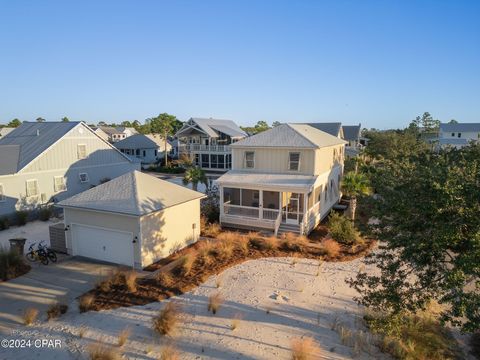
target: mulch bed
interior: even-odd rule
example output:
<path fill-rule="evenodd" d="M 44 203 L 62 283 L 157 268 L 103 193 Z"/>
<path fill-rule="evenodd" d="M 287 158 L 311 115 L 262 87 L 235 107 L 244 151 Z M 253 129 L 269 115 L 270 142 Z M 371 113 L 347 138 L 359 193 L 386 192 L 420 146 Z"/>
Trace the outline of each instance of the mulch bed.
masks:
<path fill-rule="evenodd" d="M 173 284 L 167 287 L 153 276 L 149 276 L 137 279 L 137 290 L 133 293 L 129 291 L 125 285 L 120 284 L 114 285 L 105 293 L 98 286 L 87 293 L 94 295 L 95 299 L 89 310 L 101 310 L 147 304 L 185 293 L 202 284 L 211 276 L 220 273 L 226 269 L 249 260 L 272 257 L 295 257 L 311 259 L 321 259 L 325 261 L 348 261 L 366 255 L 377 243 L 373 240 L 368 240 L 362 245 L 352 246 L 341 246 L 341 251 L 339 257 L 331 258 L 326 256 L 319 243 L 319 238 L 325 229 L 319 229 L 318 234 L 313 236 L 310 242 L 299 252 L 285 251 L 280 249 L 270 250 L 262 250 L 249 246 L 246 254 L 236 247 L 231 256 L 225 259 L 213 256 L 211 261 L 206 265 L 199 260 L 195 261 L 189 274 L 180 276 L 173 275 L 174 279 Z M 145 268 L 146 271 L 170 271 L 181 257 L 189 253 L 195 252 L 200 243 L 206 240 L 201 240 L 164 259 Z"/>
<path fill-rule="evenodd" d="M 23 275 L 27 273 L 31 270 L 31 266 L 24 262 L 14 267 L 10 267 L 7 271 L 5 275 L 0 280 L 1 281 L 8 281 Z"/>

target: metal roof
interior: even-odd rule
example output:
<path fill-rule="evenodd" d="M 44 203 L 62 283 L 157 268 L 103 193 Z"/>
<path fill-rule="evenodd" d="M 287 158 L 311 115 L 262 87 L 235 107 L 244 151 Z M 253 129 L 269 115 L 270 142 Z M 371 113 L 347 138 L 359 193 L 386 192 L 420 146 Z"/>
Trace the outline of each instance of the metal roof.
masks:
<path fill-rule="evenodd" d="M 480 132 L 480 123 L 459 123 L 455 124 L 445 123 L 441 123 L 440 126 L 440 131 L 447 132 Z"/>
<path fill-rule="evenodd" d="M 306 125 L 309 125 L 317 129 L 327 133 L 333 136 L 338 137 L 341 135 L 341 129 L 342 127 L 340 122 L 334 122 L 330 123 L 306 123 Z"/>
<path fill-rule="evenodd" d="M 345 144 L 345 141 L 342 140 L 325 132 L 319 130 L 306 124 L 299 124 L 294 123 L 290 124 L 283 124 L 244 139 L 231 145 L 233 147 L 275 147 L 298 148 L 318 148 L 336 145 Z"/>
<path fill-rule="evenodd" d="M 76 208 L 88 210 L 103 211 L 128 215 L 141 216 L 183 203 L 193 200 L 205 197 L 202 193 L 188 189 L 185 187 L 168 182 L 138 171 L 132 171 L 100 185 L 58 203 L 58 207 Z"/>
<path fill-rule="evenodd" d="M 468 144 L 467 139 L 463 138 L 439 138 L 438 140 L 441 145 L 466 145 Z"/>
<path fill-rule="evenodd" d="M 18 168 L 18 164 L 20 152 L 20 145 L 0 145 L 0 175 L 7 175 L 16 173 Z"/>
<path fill-rule="evenodd" d="M 343 139 L 347 140 L 348 141 L 358 140 L 360 136 L 361 124 L 357 125 L 344 125 L 342 126 L 343 132 Z"/>
<path fill-rule="evenodd" d="M 247 135 L 236 123 L 231 120 L 218 119 L 208 118 L 192 118 L 187 121 L 193 122 L 204 132 L 209 136 L 213 138 L 219 137 L 218 131 L 222 132 L 230 136 L 235 137 L 246 137 Z M 177 132 L 177 136 L 185 130 L 188 129 L 188 122 L 186 122 L 182 128 Z M 216 131 L 215 128 L 220 128 Z M 230 135 L 229 133 L 233 134 L 235 135 Z"/>
<path fill-rule="evenodd" d="M 156 141 L 145 135 L 141 134 L 135 134 L 113 144 L 116 148 L 121 149 L 157 149 L 159 146 Z"/>

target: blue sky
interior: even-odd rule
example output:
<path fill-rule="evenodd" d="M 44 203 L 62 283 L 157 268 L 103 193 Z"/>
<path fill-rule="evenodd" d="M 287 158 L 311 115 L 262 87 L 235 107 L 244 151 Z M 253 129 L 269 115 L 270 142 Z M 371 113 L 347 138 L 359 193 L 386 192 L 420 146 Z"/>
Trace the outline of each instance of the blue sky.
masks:
<path fill-rule="evenodd" d="M 230 118 L 242 125 L 252 124 L 259 120 L 287 122 L 322 121 L 360 122 L 367 127 L 385 128 L 406 126 L 411 119 L 425 111 L 444 121 L 454 118 L 466 122 L 480 121 L 480 1 L 387 1 L 229 1 L 22 1 L 0 0 L 0 123 L 16 118 L 33 121 L 39 115 L 53 122 L 66 115 L 72 120 L 119 122 L 126 120 L 142 120 L 162 112 L 172 113 L 182 120 L 195 116 Z"/>

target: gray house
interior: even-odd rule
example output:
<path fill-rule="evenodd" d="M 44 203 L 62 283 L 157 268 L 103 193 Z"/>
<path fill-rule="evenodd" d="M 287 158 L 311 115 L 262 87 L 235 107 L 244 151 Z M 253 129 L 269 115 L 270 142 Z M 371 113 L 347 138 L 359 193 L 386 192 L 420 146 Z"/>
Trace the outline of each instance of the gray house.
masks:
<path fill-rule="evenodd" d="M 0 215 L 7 215 L 22 209 L 32 209 L 40 205 L 61 200 L 86 190 L 98 184 L 105 178 L 112 179 L 123 174 L 139 168 L 139 164 L 134 162 L 96 134 L 92 129 L 82 122 L 55 122 L 31 123 L 25 122 L 0 140 Z"/>
<path fill-rule="evenodd" d="M 143 166 L 156 163 L 159 159 L 163 158 L 164 154 L 163 149 L 164 145 L 160 145 L 161 142 L 159 138 L 141 134 L 135 134 L 115 143 L 113 145 L 123 153 L 133 158 L 139 159 Z M 171 146 L 167 141 L 167 151 L 170 151 Z"/>

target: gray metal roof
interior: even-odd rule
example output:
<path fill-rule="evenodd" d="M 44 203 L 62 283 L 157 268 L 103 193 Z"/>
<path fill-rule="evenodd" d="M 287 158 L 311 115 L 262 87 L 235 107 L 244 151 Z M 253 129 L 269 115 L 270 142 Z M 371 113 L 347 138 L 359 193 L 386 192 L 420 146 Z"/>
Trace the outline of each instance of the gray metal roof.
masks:
<path fill-rule="evenodd" d="M 439 141 L 439 143 L 443 145 L 467 145 L 467 139 L 463 138 L 441 138 L 437 140 Z"/>
<path fill-rule="evenodd" d="M 218 178 L 216 183 L 226 186 L 249 186 L 255 188 L 282 189 L 309 191 L 317 179 L 317 176 L 309 175 L 283 174 L 262 173 L 231 170 L 219 178 Z"/>
<path fill-rule="evenodd" d="M 0 145 L 0 175 L 7 175 L 16 173 L 18 168 L 18 164 L 20 153 L 20 145 Z"/>
<path fill-rule="evenodd" d="M 138 171 L 132 171 L 100 185 L 62 201 L 57 204 L 60 207 L 66 207 L 90 210 L 110 212 L 128 215 L 141 216 L 183 203 L 193 200 L 205 197 L 202 193 L 188 189 L 185 187 L 168 182 Z"/>
<path fill-rule="evenodd" d="M 209 136 L 214 138 L 219 137 L 218 131 L 222 132 L 230 136 L 237 137 L 246 137 L 247 135 L 236 123 L 231 120 L 218 119 L 208 118 L 192 118 L 188 121 L 192 121 L 197 124 L 199 128 L 203 131 Z M 176 133 L 179 134 L 183 132 L 183 130 L 187 128 L 187 123 L 185 123 L 183 127 Z M 220 128 L 219 130 L 215 130 L 215 128 Z M 228 134 L 227 131 L 233 135 Z"/>
<path fill-rule="evenodd" d="M 233 147 L 275 147 L 298 148 L 318 148 L 335 145 L 345 144 L 345 141 L 342 140 L 325 132 L 319 130 L 306 124 L 299 124 L 293 123 L 291 124 L 283 124 L 257 134 L 239 141 L 231 145 Z"/>
<path fill-rule="evenodd" d="M 343 132 L 343 139 L 347 140 L 348 141 L 358 140 L 360 136 L 361 124 L 357 125 L 344 125 L 342 126 Z"/>
<path fill-rule="evenodd" d="M 440 131 L 447 132 L 480 132 L 480 123 L 461 123 L 455 124 L 445 123 L 441 123 L 440 126 Z"/>
<path fill-rule="evenodd" d="M 19 171 L 27 165 L 72 129 L 77 126 L 81 122 L 24 122 L 7 136 L 0 138 L 0 145 L 19 145 L 18 161 L 13 164 L 14 159 L 10 156 L 10 161 L 7 165 L 6 161 L 2 162 L 2 167 L 11 168 L 15 165 L 16 169 L 15 173 Z M 0 170 L 3 174 L 5 170 Z"/>
<path fill-rule="evenodd" d="M 245 132 L 241 131 L 239 131 L 231 127 L 223 125 L 211 125 L 210 127 L 217 131 L 218 131 L 227 135 L 233 138 L 242 138 L 246 136 Z"/>
<path fill-rule="evenodd" d="M 336 137 L 340 136 L 341 127 L 341 123 L 339 122 L 333 122 L 331 123 L 306 123 L 306 125 L 309 125 L 317 129 L 325 132 Z"/>
<path fill-rule="evenodd" d="M 142 134 L 135 134 L 113 144 L 116 148 L 121 149 L 158 149 L 158 144 L 153 140 L 147 136 Z"/>

